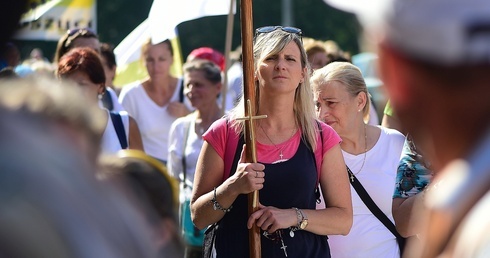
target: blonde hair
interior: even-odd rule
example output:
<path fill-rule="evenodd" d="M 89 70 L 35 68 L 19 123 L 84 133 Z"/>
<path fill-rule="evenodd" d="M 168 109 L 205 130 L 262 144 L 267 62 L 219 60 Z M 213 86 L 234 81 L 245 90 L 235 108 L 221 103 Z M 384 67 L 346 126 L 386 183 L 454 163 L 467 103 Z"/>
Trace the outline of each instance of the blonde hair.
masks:
<path fill-rule="evenodd" d="M 316 140 L 318 135 L 319 130 L 316 121 L 314 106 L 312 99 L 313 95 L 309 84 L 310 68 L 307 60 L 307 56 L 302 44 L 300 36 L 296 34 L 290 33 L 278 29 L 274 31 L 257 35 L 254 41 L 254 69 L 256 73 L 258 69 L 258 64 L 270 56 L 281 52 L 290 42 L 294 42 L 298 47 L 300 51 L 302 68 L 308 69 L 304 75 L 304 82 L 300 84 L 296 90 L 293 109 L 296 122 L 301 128 L 304 138 L 314 150 L 317 144 Z M 245 113 L 244 106 L 244 97 L 242 96 L 239 102 L 234 109 L 230 111 L 230 117 L 233 122 L 232 125 L 236 132 L 241 133 L 243 130 L 244 122 L 235 119 L 239 117 L 243 117 Z M 255 107 L 256 113 L 259 109 L 260 89 L 258 81 L 254 81 L 256 101 L 252 103 Z"/>
<path fill-rule="evenodd" d="M 313 55 L 317 53 L 323 53 L 327 54 L 327 51 L 325 47 L 323 42 L 318 40 L 313 40 L 306 43 L 304 43 L 304 47 L 307 54 L 309 56 Z"/>
<path fill-rule="evenodd" d="M 313 74 L 311 78 L 311 86 L 314 91 L 318 91 L 319 87 L 329 82 L 335 81 L 339 82 L 344 85 L 346 90 L 350 95 L 354 97 L 363 91 L 366 95 L 366 104 L 363 108 L 363 118 L 365 123 L 369 120 L 370 98 L 365 82 L 360 69 L 350 63 L 346 62 L 333 62 L 320 69 L 316 70 Z"/>
<path fill-rule="evenodd" d="M 141 48 L 141 52 L 140 62 L 141 60 L 144 64 L 146 61 L 146 56 L 150 47 L 162 44 L 166 44 L 170 52 L 172 57 L 173 57 L 174 53 L 172 45 L 169 39 L 167 39 L 159 43 L 155 44 L 153 44 L 151 38 L 147 38 L 149 39 L 146 39 Z"/>

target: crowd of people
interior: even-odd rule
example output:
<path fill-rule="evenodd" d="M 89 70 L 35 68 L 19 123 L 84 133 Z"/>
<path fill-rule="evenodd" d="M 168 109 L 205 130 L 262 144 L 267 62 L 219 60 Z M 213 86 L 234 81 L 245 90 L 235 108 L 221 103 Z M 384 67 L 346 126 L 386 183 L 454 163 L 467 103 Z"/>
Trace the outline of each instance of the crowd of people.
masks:
<path fill-rule="evenodd" d="M 261 257 L 428 257 L 485 257 L 489 248 L 486 213 L 489 207 L 490 163 L 489 117 L 490 113 L 490 58 L 489 5 L 483 0 L 446 0 L 420 1 L 392 0 L 386 9 L 380 10 L 378 23 L 365 23 L 365 33 L 377 41 L 379 61 L 377 70 L 390 99 L 385 107 L 375 107 L 365 72 L 353 62 L 352 56 L 334 42 L 304 37 L 304 31 L 296 27 L 270 26 L 256 28 L 253 43 L 253 116 L 267 117 L 246 124 L 246 98 L 242 95 L 242 69 L 240 46 L 233 54 L 232 65 L 227 66 L 221 51 L 208 47 L 195 48 L 186 59 L 181 77 L 170 74 L 174 52 L 170 40 L 153 44 L 149 38 L 142 47 L 141 57 L 148 73 L 147 79 L 126 85 L 113 85 L 117 66 L 112 45 L 99 41 L 99 36 L 89 28 L 72 28 L 59 39 L 52 63 L 36 48 L 23 62 L 17 47 L 8 40 L 14 29 L 4 32 L 0 42 L 0 134 L 2 138 L 0 161 L 0 257 L 250 257 L 249 230 L 255 226 L 259 229 Z M 256 161 L 245 161 L 247 129 L 255 133 Z M 249 214 L 248 193 L 260 191 L 259 208 Z M 0 17 L 8 24 L 20 18 L 14 11 L 11 16 Z M 369 11 L 360 10 L 356 12 L 362 22 Z M 379 122 L 376 108 L 384 110 L 384 118 Z M 228 85 L 224 84 L 224 74 L 229 78 Z"/>

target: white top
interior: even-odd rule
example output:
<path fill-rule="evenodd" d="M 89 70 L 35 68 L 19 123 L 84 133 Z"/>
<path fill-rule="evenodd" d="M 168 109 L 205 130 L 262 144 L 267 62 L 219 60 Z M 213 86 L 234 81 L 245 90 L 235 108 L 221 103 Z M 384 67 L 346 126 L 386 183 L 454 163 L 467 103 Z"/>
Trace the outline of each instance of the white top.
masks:
<path fill-rule="evenodd" d="M 367 152 L 366 156 L 366 160 L 361 172 L 357 173 L 360 169 L 364 158 L 364 153 L 357 155 L 353 155 L 343 151 L 342 152 L 346 165 L 349 167 L 377 205 L 387 216 L 393 222 L 392 209 L 392 197 L 394 189 L 397 170 L 405 138 L 401 133 L 395 130 L 380 127 L 381 131 L 380 137 L 374 147 Z M 335 235 L 329 236 L 329 242 L 331 250 L 331 256 L 336 258 L 375 257 L 391 258 L 392 257 L 400 257 L 399 248 L 395 237 L 370 211 L 360 198 L 354 188 L 351 185 L 351 192 L 353 208 L 353 224 L 349 234 L 346 236 Z"/>
<path fill-rule="evenodd" d="M 185 131 L 187 124 L 189 129 L 187 141 L 185 148 L 186 168 L 186 185 L 192 187 L 197 162 L 203 143 L 202 135 L 197 135 L 195 131 L 195 113 L 192 113 L 185 117 L 179 118 L 172 124 L 169 137 L 169 151 L 167 163 L 167 167 L 170 174 L 182 182 L 183 178 L 183 168 L 182 161 L 184 154 Z"/>
<path fill-rule="evenodd" d="M 226 112 L 230 111 L 235 105 L 235 101 L 242 96 L 243 92 L 242 88 L 243 80 L 242 78 L 243 74 L 243 68 L 241 62 L 234 62 L 227 72 L 228 80 L 226 100 L 225 107 Z M 219 105 L 221 106 L 221 96 Z"/>
<path fill-rule="evenodd" d="M 147 94 L 141 83 L 137 82 L 123 87 L 119 97 L 121 104 L 132 117 L 136 120 L 141 134 L 143 145 L 147 154 L 161 160 L 166 161 L 168 154 L 167 148 L 169 132 L 171 124 L 176 120 L 176 117 L 171 116 L 167 111 L 168 105 L 162 106 L 157 105 Z M 178 102 L 181 82 L 181 79 L 179 79 L 175 90 L 169 102 Z M 187 98 L 184 98 L 184 102 L 189 109 L 191 109 L 191 105 Z"/>
<path fill-rule="evenodd" d="M 103 154 L 114 154 L 122 149 L 120 142 L 115 129 L 108 110 L 104 109 L 107 113 L 108 117 L 107 124 L 102 137 L 101 146 L 101 150 Z M 123 124 L 127 142 L 129 143 L 129 116 L 127 112 L 121 111 L 119 113 L 121 117 Z"/>

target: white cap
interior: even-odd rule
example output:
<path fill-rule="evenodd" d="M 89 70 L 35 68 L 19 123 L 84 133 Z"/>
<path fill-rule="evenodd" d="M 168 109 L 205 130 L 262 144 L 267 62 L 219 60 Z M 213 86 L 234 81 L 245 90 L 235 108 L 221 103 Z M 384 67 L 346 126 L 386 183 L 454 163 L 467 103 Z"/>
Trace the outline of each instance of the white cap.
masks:
<path fill-rule="evenodd" d="M 478 64 L 490 64 L 490 0 L 375 0 L 374 5 L 371 0 L 364 4 L 359 4 L 362 0 L 351 1 L 333 0 L 323 0 L 329 4 L 342 10 L 355 13 L 366 29 L 370 30 L 374 28 L 381 29 L 384 40 L 389 46 L 400 51 L 408 56 L 433 63 L 447 65 Z M 368 4 L 377 8 L 365 8 L 361 5 Z"/>

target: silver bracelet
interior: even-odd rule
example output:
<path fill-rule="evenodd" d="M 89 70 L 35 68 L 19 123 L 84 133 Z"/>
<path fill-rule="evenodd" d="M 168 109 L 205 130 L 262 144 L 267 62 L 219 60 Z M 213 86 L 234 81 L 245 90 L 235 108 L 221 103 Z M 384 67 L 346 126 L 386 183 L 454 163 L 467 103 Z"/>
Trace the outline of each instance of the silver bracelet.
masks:
<path fill-rule="evenodd" d="M 214 192 L 213 199 L 211 201 L 213 205 L 213 209 L 216 210 L 220 210 L 224 212 L 225 213 L 230 212 L 232 208 L 232 206 L 230 206 L 230 207 L 226 209 L 221 206 L 216 199 L 216 187 L 214 188 Z"/>

